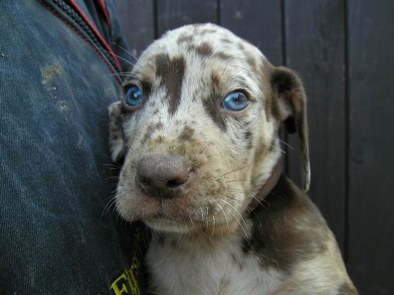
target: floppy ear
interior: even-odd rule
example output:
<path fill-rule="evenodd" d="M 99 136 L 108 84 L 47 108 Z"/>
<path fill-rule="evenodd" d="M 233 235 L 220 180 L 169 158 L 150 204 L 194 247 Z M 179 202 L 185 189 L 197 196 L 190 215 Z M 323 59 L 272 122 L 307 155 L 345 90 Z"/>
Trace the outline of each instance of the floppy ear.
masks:
<path fill-rule="evenodd" d="M 112 161 L 115 162 L 119 161 L 123 157 L 125 153 L 125 145 L 123 135 L 122 127 L 121 108 L 121 101 L 116 101 L 110 105 L 108 109 L 109 119 L 109 144 L 111 156 Z"/>
<path fill-rule="evenodd" d="M 301 148 L 303 187 L 306 192 L 309 189 L 311 176 L 309 153 L 308 131 L 306 102 L 306 95 L 301 81 L 297 75 L 292 71 L 284 67 L 275 67 L 272 73 L 271 82 L 276 103 L 273 104 L 275 116 L 283 122 L 288 132 L 293 133 L 298 132 Z"/>

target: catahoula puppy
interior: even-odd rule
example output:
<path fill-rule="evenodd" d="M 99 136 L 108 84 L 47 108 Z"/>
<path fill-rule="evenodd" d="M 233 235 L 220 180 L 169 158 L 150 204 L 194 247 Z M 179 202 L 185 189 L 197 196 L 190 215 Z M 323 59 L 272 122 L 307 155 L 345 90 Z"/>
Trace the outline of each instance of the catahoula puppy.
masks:
<path fill-rule="evenodd" d="M 331 294 L 358 294 L 347 273 L 335 239 L 319 211 L 305 194 L 310 182 L 306 97 L 302 83 L 294 72 L 286 68 L 273 66 L 257 48 L 225 29 L 212 24 L 185 26 L 168 32 L 145 50 L 133 68 L 124 85 L 124 97 L 110 106 L 110 145 L 113 161 L 124 158 L 116 194 L 116 207 L 121 216 L 128 221 L 143 220 L 154 232 L 147 256 L 147 262 L 150 269 L 152 293 L 162 295 L 263 295 L 296 294 L 302 295 Z M 303 190 L 282 174 L 280 137 L 278 132 L 282 124 L 291 132 L 298 132 L 301 144 Z"/>

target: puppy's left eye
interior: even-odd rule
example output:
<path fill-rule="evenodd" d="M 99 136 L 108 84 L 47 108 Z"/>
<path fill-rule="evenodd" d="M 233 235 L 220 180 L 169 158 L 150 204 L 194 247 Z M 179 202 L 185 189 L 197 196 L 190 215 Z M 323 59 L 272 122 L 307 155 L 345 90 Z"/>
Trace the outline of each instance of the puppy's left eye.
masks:
<path fill-rule="evenodd" d="M 249 101 L 245 94 L 239 91 L 236 91 L 229 94 L 224 98 L 223 102 L 223 106 L 226 110 L 233 111 L 240 111 L 244 109 L 248 106 L 249 102 Z"/>
<path fill-rule="evenodd" d="M 142 105 L 145 101 L 145 99 L 143 95 L 141 90 L 137 87 L 136 86 L 132 86 L 127 90 L 125 98 L 125 103 L 129 106 L 133 108 L 136 108 Z"/>

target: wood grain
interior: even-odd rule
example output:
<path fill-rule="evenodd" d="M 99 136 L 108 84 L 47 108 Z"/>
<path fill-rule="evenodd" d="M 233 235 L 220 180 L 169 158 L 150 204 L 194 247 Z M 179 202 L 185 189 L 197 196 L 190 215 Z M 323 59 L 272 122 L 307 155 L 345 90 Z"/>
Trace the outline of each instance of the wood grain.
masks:
<path fill-rule="evenodd" d="M 345 8 L 343 0 L 315 0 L 297 1 L 285 0 L 284 15 L 285 21 L 286 65 L 298 72 L 304 82 L 308 98 L 308 113 L 309 119 L 312 181 L 309 195 L 318 206 L 334 232 L 342 249 L 344 248 L 345 232 L 346 174 L 345 91 Z M 300 184 L 300 172 L 298 137 L 291 135 L 288 142 L 294 149 L 288 149 L 289 169 L 290 176 Z"/>
<path fill-rule="evenodd" d="M 119 16 L 122 29 L 130 51 L 134 55 L 138 57 L 141 53 L 154 39 L 155 34 L 154 21 L 154 6 L 153 0 L 116 0 L 114 2 Z"/>
<path fill-rule="evenodd" d="M 282 47 L 282 24 L 281 1 L 273 0 L 248 0 L 244 1 L 234 0 L 228 0 L 220 2 L 220 24 L 259 48 L 263 53 L 273 64 L 278 65 L 283 64 Z"/>
<path fill-rule="evenodd" d="M 186 24 L 211 22 L 212 23 L 217 23 L 218 19 L 218 5 L 217 1 L 207 0 L 157 0 L 157 18 L 158 34 L 159 36 L 168 30 L 176 28 Z"/>
<path fill-rule="evenodd" d="M 394 186 L 393 176 L 394 158 L 394 139 L 392 130 L 394 123 L 394 98 L 393 93 L 394 53 L 394 1 L 388 0 L 370 1 L 348 0 L 349 68 L 350 124 L 349 193 L 349 225 L 348 260 L 351 274 L 363 294 L 385 295 L 394 294 L 394 281 L 392 277 L 394 270 L 394 200 L 393 196 Z"/>

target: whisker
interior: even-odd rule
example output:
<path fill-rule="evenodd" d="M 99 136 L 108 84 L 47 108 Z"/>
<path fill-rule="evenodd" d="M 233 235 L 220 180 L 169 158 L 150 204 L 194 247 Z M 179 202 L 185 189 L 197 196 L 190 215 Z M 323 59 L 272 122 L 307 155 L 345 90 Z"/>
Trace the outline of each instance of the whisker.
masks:
<path fill-rule="evenodd" d="M 206 229 L 208 232 L 209 224 L 209 218 L 208 217 L 209 213 L 208 215 L 209 211 L 208 206 L 206 206 L 206 218 L 207 216 L 206 221 Z"/>
<path fill-rule="evenodd" d="M 264 199 L 258 199 L 256 195 L 249 194 L 251 195 L 247 195 L 248 197 L 253 199 L 258 202 L 258 204 L 265 208 L 266 208 L 263 202 L 268 205 L 268 208 L 270 208 L 270 204 Z M 244 204 L 243 203 L 242 201 L 235 198 L 231 196 L 225 195 L 221 195 L 236 201 L 240 203 L 240 204 Z M 235 191 L 233 192 L 236 193 L 242 193 L 244 192 Z"/>
<path fill-rule="evenodd" d="M 252 165 L 253 164 L 255 163 L 250 163 L 250 164 L 237 168 L 228 172 L 223 174 L 224 175 L 219 176 L 219 178 L 223 177 L 229 174 L 243 169 Z"/>
<path fill-rule="evenodd" d="M 112 42 L 112 44 L 117 46 L 121 49 L 126 53 L 132 57 L 132 58 L 137 59 L 137 57 L 135 56 L 129 51 L 117 43 L 116 42 Z"/>
<path fill-rule="evenodd" d="M 133 66 L 136 64 L 118 55 L 113 52 L 110 52 L 106 50 L 103 50 L 106 52 L 110 54 L 111 55 L 113 54 L 114 55 L 121 60 L 132 66 Z"/>
<path fill-rule="evenodd" d="M 224 214 L 224 218 L 225 218 L 228 229 L 230 231 L 228 219 L 226 214 L 222 206 L 216 201 L 215 202 L 219 207 L 223 213 Z"/>
<path fill-rule="evenodd" d="M 217 180 L 226 176 L 227 175 L 243 169 L 254 164 L 255 163 L 250 163 L 250 164 L 240 167 L 234 169 L 223 174 L 219 176 L 211 177 L 207 178 L 203 178 L 203 179 L 210 180 Z"/>
<path fill-rule="evenodd" d="M 239 212 L 235 207 L 228 202 L 223 199 L 219 199 L 224 202 L 234 209 L 235 212 L 241 217 L 241 221 L 243 221 L 244 224 L 246 224 L 246 222 L 242 215 Z M 240 226 L 245 235 L 246 239 L 248 237 L 248 233 L 247 235 L 245 228 L 242 226 L 241 222 L 240 223 L 236 217 L 235 219 Z"/>
<path fill-rule="evenodd" d="M 112 206 L 113 207 L 115 205 L 116 201 L 116 195 L 112 197 L 111 198 L 104 207 L 101 214 L 101 218 L 108 212 L 110 212 Z"/>
<path fill-rule="evenodd" d="M 192 226 L 193 230 L 195 229 L 193 220 L 191 216 L 189 216 L 190 222 Z"/>
<path fill-rule="evenodd" d="M 216 224 L 215 218 L 212 214 L 213 223 L 212 234 L 212 238 L 214 236 L 215 222 Z"/>
<path fill-rule="evenodd" d="M 295 151 L 295 148 L 286 142 L 282 140 L 279 139 L 280 143 L 281 143 L 288 147 L 294 151 Z"/>

